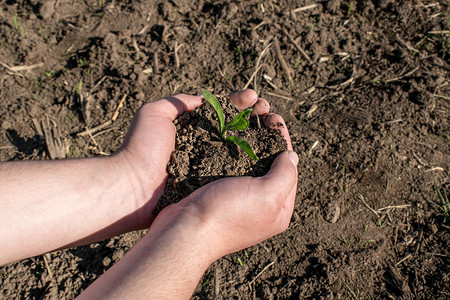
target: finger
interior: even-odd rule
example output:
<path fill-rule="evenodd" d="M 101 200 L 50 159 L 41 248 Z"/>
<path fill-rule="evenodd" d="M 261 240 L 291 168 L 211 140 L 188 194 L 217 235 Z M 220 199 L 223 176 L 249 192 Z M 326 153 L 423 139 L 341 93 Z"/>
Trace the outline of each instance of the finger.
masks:
<path fill-rule="evenodd" d="M 262 98 L 258 98 L 257 102 L 253 105 L 253 111 L 250 113 L 253 115 L 264 115 L 269 113 L 270 109 L 270 105 L 268 101 Z"/>
<path fill-rule="evenodd" d="M 254 90 L 250 89 L 245 89 L 247 90 L 238 91 L 231 94 L 229 96 L 233 103 L 235 105 L 240 109 L 242 110 L 251 107 L 256 103 L 258 99 L 258 95 L 257 94 Z"/>
<path fill-rule="evenodd" d="M 282 135 L 285 139 L 287 143 L 287 150 L 292 151 L 293 151 L 290 135 L 284 120 L 283 119 L 280 115 L 271 113 L 264 116 L 264 123 L 266 127 L 280 130 Z"/>
<path fill-rule="evenodd" d="M 187 111 L 191 111 L 202 104 L 203 100 L 202 96 L 195 96 L 183 94 L 178 94 L 178 95 L 167 97 L 153 102 L 145 105 L 142 109 L 148 110 L 148 114 L 152 115 L 156 115 L 166 117 L 172 121 L 180 115 Z"/>
<path fill-rule="evenodd" d="M 282 208 L 285 204 L 287 198 L 290 194 L 293 188 L 297 183 L 298 171 L 297 173 L 298 155 L 292 151 L 286 151 L 277 156 L 277 157 L 273 163 L 269 172 L 264 176 L 259 178 L 262 185 L 258 186 L 260 194 L 262 193 L 270 199 L 277 199 L 279 207 Z"/>

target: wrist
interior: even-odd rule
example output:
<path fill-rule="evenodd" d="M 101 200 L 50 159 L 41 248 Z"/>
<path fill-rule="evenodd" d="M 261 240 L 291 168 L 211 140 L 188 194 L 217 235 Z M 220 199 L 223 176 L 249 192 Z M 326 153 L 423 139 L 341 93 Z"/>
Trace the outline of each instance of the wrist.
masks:
<path fill-rule="evenodd" d="M 171 205 L 163 210 L 154 221 L 146 237 L 150 245 L 156 241 L 169 245 L 176 251 L 181 251 L 186 260 L 204 268 L 203 273 L 210 264 L 222 256 L 217 254 L 218 251 L 214 242 L 214 238 L 211 233 L 213 232 L 211 225 L 200 218 L 188 208 L 175 205 Z"/>
<path fill-rule="evenodd" d="M 152 213 L 156 205 L 156 201 L 151 201 L 160 196 L 157 188 L 150 188 L 151 185 L 147 183 L 152 179 L 150 175 L 144 173 L 147 166 L 134 163 L 136 160 L 130 153 L 120 150 L 112 156 L 105 158 L 112 167 L 112 172 L 116 174 L 116 177 L 121 186 L 116 196 L 123 199 L 120 203 L 122 210 L 133 216 L 130 220 L 133 225 L 131 230 L 144 229 L 149 227 L 155 217 Z"/>

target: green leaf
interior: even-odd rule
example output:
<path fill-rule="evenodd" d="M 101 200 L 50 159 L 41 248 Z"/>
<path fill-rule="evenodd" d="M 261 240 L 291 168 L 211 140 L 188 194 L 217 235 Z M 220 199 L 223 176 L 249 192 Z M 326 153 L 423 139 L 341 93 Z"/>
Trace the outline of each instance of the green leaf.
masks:
<path fill-rule="evenodd" d="M 225 122 L 225 120 L 224 115 L 222 107 L 220 103 L 215 96 L 208 91 L 207 90 L 203 90 L 203 96 L 208 103 L 212 106 L 216 113 L 219 121 L 220 133 L 222 136 L 224 132 Z"/>
<path fill-rule="evenodd" d="M 255 161 L 258 161 L 259 159 L 255 154 L 252 148 L 249 143 L 238 137 L 234 136 L 230 136 L 225 139 L 232 141 L 237 145 L 251 158 Z"/>
<path fill-rule="evenodd" d="M 16 12 L 13 17 L 14 27 L 17 31 L 18 29 L 18 17 Z"/>
<path fill-rule="evenodd" d="M 247 119 L 246 119 L 253 109 L 252 108 L 248 108 L 242 111 L 237 115 L 225 126 L 224 131 L 224 132 L 228 130 L 244 130 L 248 128 L 249 123 Z"/>

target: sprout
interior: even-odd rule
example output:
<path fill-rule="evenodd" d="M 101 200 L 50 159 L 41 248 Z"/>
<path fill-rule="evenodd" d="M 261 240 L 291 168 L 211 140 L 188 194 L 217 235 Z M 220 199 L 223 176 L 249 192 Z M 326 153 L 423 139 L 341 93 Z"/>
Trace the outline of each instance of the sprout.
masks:
<path fill-rule="evenodd" d="M 225 136 L 226 131 L 235 130 L 246 130 L 250 122 L 246 119 L 253 109 L 252 108 L 248 108 L 242 111 L 233 118 L 229 123 L 225 124 L 225 119 L 222 106 L 215 96 L 207 90 L 203 90 L 203 96 L 207 102 L 211 105 L 216 113 L 217 117 L 219 121 L 219 133 L 222 138 L 235 143 L 237 145 L 251 158 L 256 161 L 259 159 L 255 154 L 252 148 L 249 143 L 242 139 L 238 137 L 234 136 Z"/>

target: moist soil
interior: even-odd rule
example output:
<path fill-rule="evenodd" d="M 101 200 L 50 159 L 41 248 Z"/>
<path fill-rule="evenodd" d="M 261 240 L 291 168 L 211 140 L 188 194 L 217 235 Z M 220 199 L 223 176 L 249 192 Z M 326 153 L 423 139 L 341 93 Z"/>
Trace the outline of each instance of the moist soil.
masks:
<path fill-rule="evenodd" d="M 220 136 L 219 125 L 216 113 L 210 104 L 205 104 L 191 112 L 185 113 L 174 122 L 176 126 L 176 139 L 175 150 L 168 165 L 168 178 L 165 192 L 156 209 L 156 214 L 166 206 L 179 201 L 186 197 L 197 189 L 217 179 L 233 176 L 263 176 L 268 172 L 272 163 L 276 156 L 287 149 L 287 144 L 278 129 L 262 127 L 263 122 L 259 116 L 250 117 L 248 130 L 240 131 L 226 131 L 224 135 L 238 137 L 249 143 L 258 159 L 255 161 L 234 143 L 226 140 Z M 225 124 L 229 122 L 239 113 L 239 109 L 233 105 L 227 96 L 217 97 L 224 110 Z"/>
<path fill-rule="evenodd" d="M 450 192 L 449 126 L 450 68 L 449 1 L 406 1 L 374 0 L 370 1 L 312 0 L 223 1 L 183 0 L 161 1 L 18 1 L 0 2 L 0 161 L 80 158 L 112 154 L 120 146 L 136 110 L 145 103 L 180 92 L 198 95 L 205 89 L 217 94 L 249 87 L 271 103 L 272 111 L 283 116 L 290 131 L 294 149 L 300 155 L 298 188 L 294 213 L 288 231 L 261 243 L 220 259 L 209 268 L 197 286 L 193 299 L 268 299 L 341 298 L 448 299 L 450 288 L 450 228 L 447 203 Z M 129 233 L 85 246 L 56 252 L 0 266 L 1 299 L 72 299 L 121 258 L 146 232 Z M 242 152 L 220 141 L 230 154 L 241 157 Z M 82 133 L 91 128 L 91 135 Z"/>

